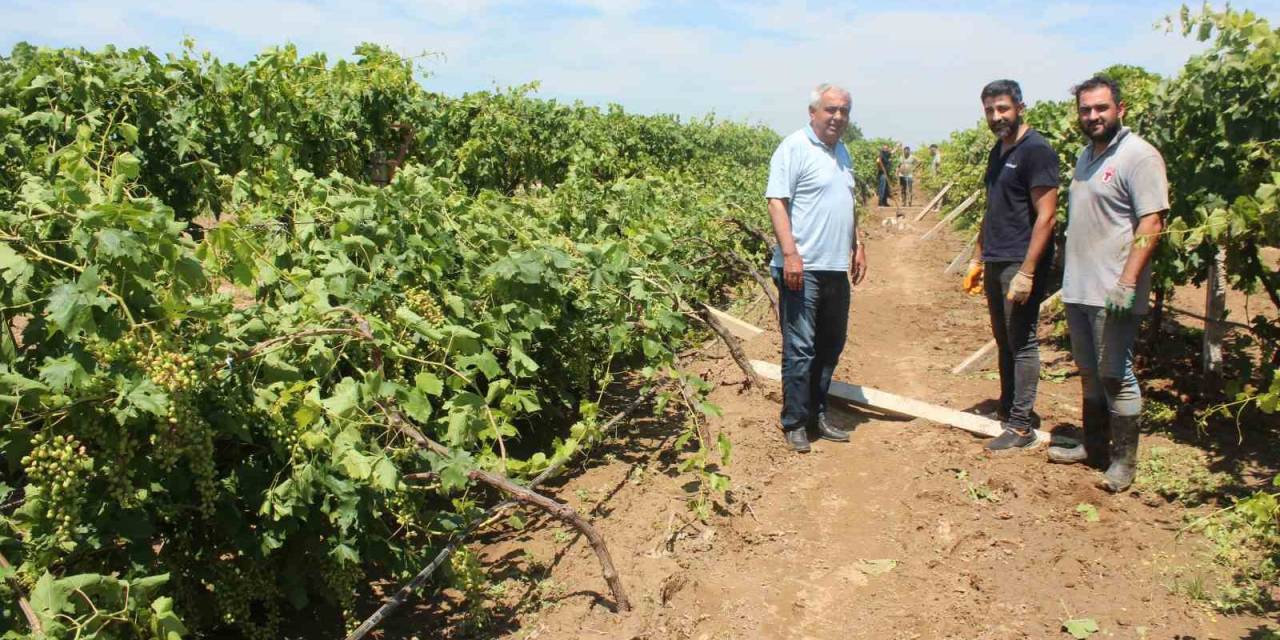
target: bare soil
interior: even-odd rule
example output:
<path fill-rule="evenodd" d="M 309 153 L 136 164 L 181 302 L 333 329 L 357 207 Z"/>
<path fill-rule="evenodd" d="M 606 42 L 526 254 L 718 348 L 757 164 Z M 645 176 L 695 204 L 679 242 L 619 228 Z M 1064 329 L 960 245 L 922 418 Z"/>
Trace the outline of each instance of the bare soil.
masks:
<path fill-rule="evenodd" d="M 1139 490 L 1112 496 L 1094 485 L 1099 472 L 1084 467 L 1048 465 L 1043 450 L 1000 455 L 985 454 L 982 439 L 950 427 L 843 406 L 833 413 L 837 424 L 853 431 L 851 444 L 818 442 L 807 456 L 788 452 L 776 427 L 780 398 L 775 384 L 759 392 L 743 388 L 743 376 L 721 345 L 712 345 L 690 367 L 716 385 L 710 398 L 725 412 L 708 426 L 733 442 L 732 487 L 711 519 L 699 522 L 687 506 L 696 477 L 678 471 L 679 454 L 669 446 L 681 427 L 679 419 L 634 419 L 601 455 L 550 492 L 588 516 L 601 531 L 636 608 L 617 614 L 595 557 L 584 540 L 556 522 L 533 513 L 520 531 L 503 524 L 472 545 L 497 588 L 488 601 L 468 603 L 453 593 L 432 596 L 389 628 L 386 637 L 623 638 L 1001 639 L 1006 638 L 1066 638 L 1064 620 L 1092 617 L 1101 629 L 1093 638 L 1258 639 L 1279 626 L 1275 616 L 1219 615 L 1171 589 L 1176 568 L 1203 563 L 1201 539 L 1181 535 L 1186 509 Z M 984 303 L 959 291 L 959 277 L 941 273 L 966 240 L 951 232 L 924 243 L 918 239 L 938 218 L 911 223 L 917 209 L 905 209 L 905 227 L 880 225 L 893 210 L 872 209 L 867 217 L 869 276 L 854 292 L 848 341 L 836 378 L 963 410 L 993 410 L 999 386 L 990 369 L 955 377 L 949 370 L 991 338 Z M 1037 405 L 1045 429 L 1073 433 L 1079 421 L 1079 386 L 1065 341 L 1051 338 L 1054 321 L 1047 318 L 1042 329 L 1043 375 Z M 1175 406 L 1196 393 L 1194 376 L 1173 365 L 1144 369 L 1144 390 Z M 1235 470 L 1259 482 L 1275 469 L 1262 453 L 1209 439 L 1198 444 Z M 744 345 L 751 358 L 778 361 L 781 342 L 766 302 L 759 299 L 737 312 L 768 331 Z M 1192 437 L 1170 432 L 1144 435 L 1141 453 Z M 1174 297 L 1182 308 L 1203 310 L 1203 297 L 1186 290 Z M 1232 298 L 1233 319 L 1242 319 L 1244 300 Z M 1088 521 L 1080 505 L 1092 505 L 1099 520 Z"/>

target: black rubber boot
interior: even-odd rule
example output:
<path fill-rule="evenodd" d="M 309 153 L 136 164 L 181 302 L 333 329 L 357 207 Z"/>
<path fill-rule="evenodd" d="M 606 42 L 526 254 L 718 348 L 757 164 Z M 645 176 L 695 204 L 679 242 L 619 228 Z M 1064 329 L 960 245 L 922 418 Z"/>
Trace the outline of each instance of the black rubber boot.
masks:
<path fill-rule="evenodd" d="M 1085 400 L 1083 408 L 1084 445 L 1087 456 L 1086 461 L 1089 466 L 1101 470 L 1107 469 L 1111 461 L 1110 449 L 1111 445 L 1111 437 L 1110 416 L 1105 401 L 1091 402 Z"/>
<path fill-rule="evenodd" d="M 1082 444 L 1074 444 L 1070 446 L 1053 446 L 1048 449 L 1048 457 L 1051 462 L 1068 464 L 1084 462 L 1095 469 L 1106 470 L 1110 462 L 1110 437 L 1109 414 L 1105 402 L 1091 402 L 1086 400 L 1083 406 L 1083 422 L 1084 440 Z"/>
<path fill-rule="evenodd" d="M 1136 472 L 1138 440 L 1138 416 L 1125 416 L 1111 415 L 1110 420 L 1111 432 L 1111 464 L 1103 476 L 1101 484 L 1107 490 L 1118 493 L 1128 489 L 1133 482 Z"/>

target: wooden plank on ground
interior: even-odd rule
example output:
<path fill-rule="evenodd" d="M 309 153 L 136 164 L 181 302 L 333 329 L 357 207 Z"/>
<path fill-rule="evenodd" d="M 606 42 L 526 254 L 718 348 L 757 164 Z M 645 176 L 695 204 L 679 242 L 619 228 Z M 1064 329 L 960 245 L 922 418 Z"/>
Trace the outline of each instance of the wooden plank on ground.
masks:
<path fill-rule="evenodd" d="M 996 340 L 992 339 L 951 370 L 951 373 L 957 375 L 965 373 L 974 369 L 981 365 L 996 353 L 997 349 L 997 345 Z M 1044 300 L 1041 304 L 1041 309 L 1051 305 L 1061 298 L 1061 290 L 1060 290 Z"/>
<path fill-rule="evenodd" d="M 861 405 L 893 413 L 915 417 L 947 425 L 993 438 L 1002 432 L 1001 422 L 982 416 L 932 404 L 868 387 L 833 380 L 830 389 L 830 395 Z M 777 381 L 781 381 L 781 367 L 774 363 L 754 360 L 750 363 L 762 377 Z M 1041 442 L 1048 442 L 1049 434 L 1036 430 Z"/>
<path fill-rule="evenodd" d="M 949 183 L 941 190 L 935 196 L 917 216 L 914 220 L 917 222 L 919 221 L 936 206 L 955 183 L 954 181 Z"/>
<path fill-rule="evenodd" d="M 764 330 L 723 312 L 709 306 L 704 305 L 710 314 L 718 321 L 733 335 L 738 338 L 744 340 L 749 340 L 763 333 Z"/>
<path fill-rule="evenodd" d="M 927 240 L 935 234 L 963 212 L 976 201 L 981 194 L 981 190 L 975 190 L 975 192 L 941 220 L 929 231 L 921 237 L 921 240 Z"/>

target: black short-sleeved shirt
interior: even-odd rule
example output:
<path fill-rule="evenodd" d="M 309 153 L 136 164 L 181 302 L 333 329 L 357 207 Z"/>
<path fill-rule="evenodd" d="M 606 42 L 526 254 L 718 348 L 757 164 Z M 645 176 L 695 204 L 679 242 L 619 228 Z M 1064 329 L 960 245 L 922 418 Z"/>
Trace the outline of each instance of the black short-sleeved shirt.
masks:
<path fill-rule="evenodd" d="M 1058 156 L 1041 134 L 1031 129 L 1007 153 L 1001 154 L 1001 142 L 997 141 L 990 152 L 984 181 L 987 192 L 987 208 L 982 225 L 982 260 L 989 262 L 1019 262 L 1025 259 L 1037 215 L 1034 209 L 1031 192 L 1035 187 L 1055 187 L 1060 184 Z M 1041 257 L 1040 264 L 1045 264 L 1052 259 L 1053 245 L 1050 241 Z"/>
<path fill-rule="evenodd" d="M 891 175 L 892 165 L 892 159 L 891 152 L 882 150 L 879 153 L 880 160 L 883 167 L 883 174 L 886 176 Z"/>

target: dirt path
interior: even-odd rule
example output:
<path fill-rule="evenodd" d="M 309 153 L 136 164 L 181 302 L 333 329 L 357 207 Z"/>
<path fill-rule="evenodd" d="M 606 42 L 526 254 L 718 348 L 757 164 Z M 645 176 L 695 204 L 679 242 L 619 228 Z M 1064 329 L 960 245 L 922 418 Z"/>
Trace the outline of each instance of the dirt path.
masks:
<path fill-rule="evenodd" d="M 556 497 L 590 514 L 606 538 L 637 609 L 626 616 L 612 613 L 599 569 L 586 544 L 543 520 L 519 532 L 499 533 L 480 549 L 489 571 L 502 585 L 491 627 L 473 632 L 476 637 L 545 638 L 822 638 L 1066 638 L 1061 625 L 1070 618 L 1094 618 L 1102 629 L 1094 638 L 1259 639 L 1267 619 L 1215 616 L 1171 591 L 1169 569 L 1191 563 L 1195 543 L 1174 538 L 1182 523 L 1165 501 L 1135 493 L 1113 497 L 1094 487 L 1095 471 L 1045 464 L 1043 452 L 989 456 L 982 451 L 982 440 L 940 425 L 892 418 L 852 409 L 834 412 L 837 423 L 854 430 L 851 444 L 817 443 L 806 456 L 786 452 L 777 429 L 777 388 L 764 396 L 741 391 L 741 375 L 725 354 L 714 350 L 693 368 L 717 385 L 711 399 L 725 411 L 710 427 L 727 433 L 734 444 L 729 512 L 699 523 L 686 507 L 690 476 L 676 472 L 674 455 L 652 453 L 671 435 L 671 426 L 643 420 L 625 439 L 629 447 L 611 453 L 557 490 Z M 873 209 L 868 217 L 870 276 L 854 293 L 848 345 L 835 377 L 961 409 L 992 409 L 998 383 L 986 372 L 953 377 L 948 370 L 990 338 L 983 302 L 959 292 L 959 278 L 941 273 L 964 240 L 950 235 L 923 243 L 917 238 L 937 219 L 933 216 L 900 230 L 878 224 L 883 212 Z M 1049 429 L 1077 424 L 1079 391 L 1076 377 L 1048 376 L 1036 405 Z M 780 346 L 775 324 L 759 304 L 749 319 L 770 331 L 745 345 L 750 357 L 777 361 Z M 1066 352 L 1044 345 L 1044 368 L 1051 372 L 1071 367 Z M 1079 505 L 1096 508 L 1098 522 L 1087 521 Z M 1144 449 L 1160 439 L 1146 437 Z"/>

